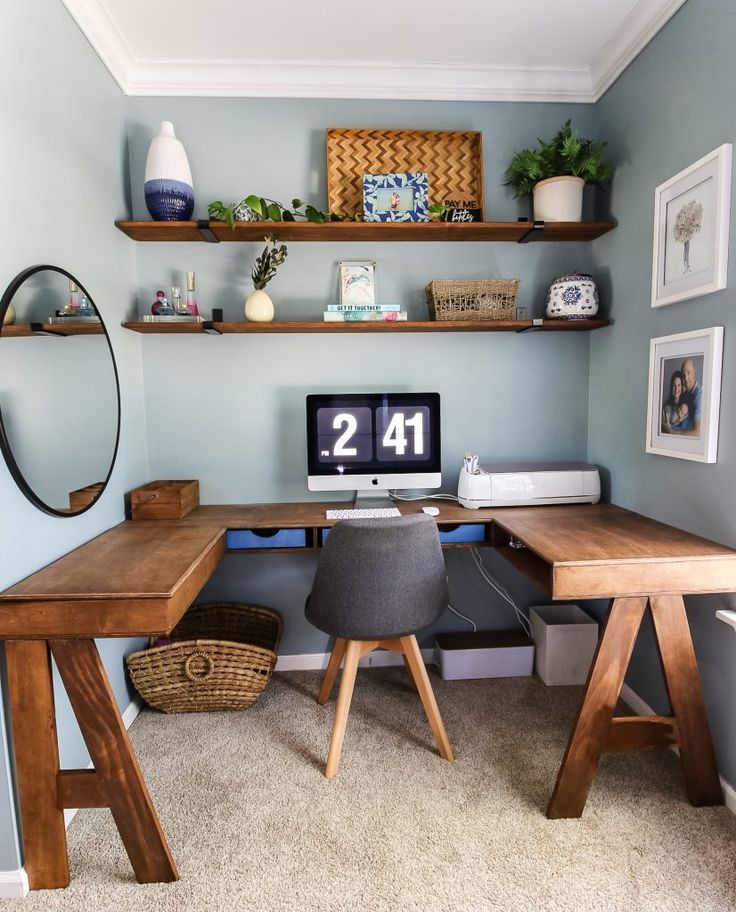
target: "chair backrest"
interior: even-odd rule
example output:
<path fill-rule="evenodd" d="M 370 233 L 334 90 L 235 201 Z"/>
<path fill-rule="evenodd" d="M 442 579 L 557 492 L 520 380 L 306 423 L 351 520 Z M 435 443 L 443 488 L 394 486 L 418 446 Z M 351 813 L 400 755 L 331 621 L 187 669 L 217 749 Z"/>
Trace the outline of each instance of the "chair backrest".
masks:
<path fill-rule="evenodd" d="M 387 639 L 411 634 L 435 621 L 448 605 L 446 572 L 436 523 L 432 517 L 420 514 L 403 517 L 341 520 L 333 527 L 322 551 L 306 612 L 308 620 L 320 629 L 332 635 L 349 639 Z"/>

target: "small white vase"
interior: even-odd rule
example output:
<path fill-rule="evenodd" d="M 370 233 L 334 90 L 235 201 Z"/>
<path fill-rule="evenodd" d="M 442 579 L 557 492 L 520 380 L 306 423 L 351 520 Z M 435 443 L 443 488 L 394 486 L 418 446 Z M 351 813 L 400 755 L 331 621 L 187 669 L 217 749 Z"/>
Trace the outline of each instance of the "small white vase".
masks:
<path fill-rule="evenodd" d="M 194 205 L 193 185 L 190 167 L 183 145 L 175 136 L 173 124 L 167 121 L 161 121 L 159 134 L 153 138 L 149 147 L 146 163 L 144 185 L 146 204 L 154 220 L 187 220 L 191 218 Z"/>
<path fill-rule="evenodd" d="M 274 306 L 272 301 L 266 292 L 262 290 L 255 290 L 246 298 L 244 311 L 246 319 L 255 322 L 271 322 L 274 318 Z"/>
<path fill-rule="evenodd" d="M 539 182 L 533 187 L 534 213 L 534 219 L 543 221 L 556 222 L 571 222 L 582 221 L 583 188 L 585 183 L 582 178 L 569 175 L 563 175 L 546 179 Z"/>
<path fill-rule="evenodd" d="M 2 323 L 4 325 L 11 325 L 15 323 L 16 315 L 15 309 L 11 302 L 7 308 Z"/>

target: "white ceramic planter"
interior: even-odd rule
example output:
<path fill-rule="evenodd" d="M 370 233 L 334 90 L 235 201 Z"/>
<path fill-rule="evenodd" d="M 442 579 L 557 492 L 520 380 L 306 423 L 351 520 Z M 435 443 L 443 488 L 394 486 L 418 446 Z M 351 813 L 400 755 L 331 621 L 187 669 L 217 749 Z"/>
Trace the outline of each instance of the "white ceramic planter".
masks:
<path fill-rule="evenodd" d="M 254 290 L 246 299 L 244 311 L 246 319 L 255 322 L 271 322 L 274 318 L 274 306 L 272 301 L 266 292 L 262 290 Z"/>
<path fill-rule="evenodd" d="M 546 179 L 539 182 L 533 187 L 534 213 L 534 219 L 552 222 L 569 222 L 582 221 L 583 188 L 585 183 L 583 179 L 573 176 L 564 175 Z"/>

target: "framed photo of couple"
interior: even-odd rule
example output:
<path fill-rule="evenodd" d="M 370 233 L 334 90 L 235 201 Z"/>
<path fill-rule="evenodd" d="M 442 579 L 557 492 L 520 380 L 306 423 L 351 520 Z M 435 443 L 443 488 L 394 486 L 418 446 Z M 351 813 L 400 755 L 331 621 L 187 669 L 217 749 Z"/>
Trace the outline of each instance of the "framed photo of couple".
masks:
<path fill-rule="evenodd" d="M 717 457 L 723 338 L 723 326 L 651 339 L 650 355 L 646 452 L 714 464 Z"/>
<path fill-rule="evenodd" d="M 732 160 L 732 144 L 723 144 L 655 189 L 655 203 L 651 307 L 659 307 L 713 292 L 726 287 L 728 258 Z"/>

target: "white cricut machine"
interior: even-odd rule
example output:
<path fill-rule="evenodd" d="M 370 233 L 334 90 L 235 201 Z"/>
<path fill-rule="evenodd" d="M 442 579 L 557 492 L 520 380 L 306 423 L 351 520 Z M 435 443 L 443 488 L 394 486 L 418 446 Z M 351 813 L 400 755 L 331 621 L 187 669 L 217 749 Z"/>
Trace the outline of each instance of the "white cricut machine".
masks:
<path fill-rule="evenodd" d="M 472 509 L 484 507 L 523 506 L 572 503 L 597 503 L 600 498 L 600 478 L 596 465 L 578 462 L 542 463 L 516 463 L 479 465 L 476 457 L 467 457 L 459 475 L 458 500 L 462 506 Z"/>

